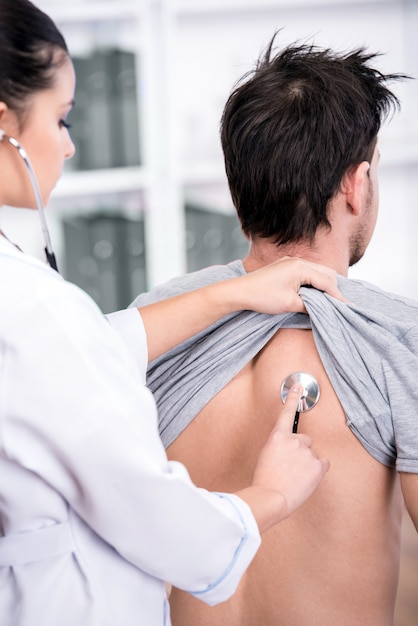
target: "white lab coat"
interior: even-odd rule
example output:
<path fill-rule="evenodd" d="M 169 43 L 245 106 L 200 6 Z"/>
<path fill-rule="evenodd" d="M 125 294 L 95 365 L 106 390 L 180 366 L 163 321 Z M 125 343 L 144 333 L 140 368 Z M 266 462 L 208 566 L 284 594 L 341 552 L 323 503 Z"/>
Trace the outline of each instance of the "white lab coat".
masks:
<path fill-rule="evenodd" d="M 105 318 L 88 296 L 37 260 L 22 254 L 0 235 L 0 575 L 0 626 L 160 626 L 170 623 L 163 580 L 190 591 L 211 605 L 229 598 L 261 542 L 256 523 L 247 505 L 236 496 L 216 495 L 194 487 L 183 465 L 168 462 L 157 432 L 156 407 L 151 393 L 145 388 L 146 340 L 140 316 L 134 308 Z M 121 329 L 130 351 L 118 335 Z"/>

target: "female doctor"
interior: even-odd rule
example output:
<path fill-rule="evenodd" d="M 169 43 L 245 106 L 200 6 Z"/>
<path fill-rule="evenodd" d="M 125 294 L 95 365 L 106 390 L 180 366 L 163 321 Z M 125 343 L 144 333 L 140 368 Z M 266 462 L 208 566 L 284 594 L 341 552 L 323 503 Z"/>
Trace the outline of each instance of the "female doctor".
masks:
<path fill-rule="evenodd" d="M 24 254 L 0 232 L 0 615 L 2 626 L 161 626 L 170 622 L 163 580 L 189 591 L 211 605 L 229 598 L 259 546 L 261 533 L 290 514 L 309 497 L 328 469 L 328 462 L 317 458 L 307 437 L 290 433 L 301 390 L 294 387 L 279 415 L 277 426 L 263 449 L 251 485 L 237 494 L 216 494 L 194 487 L 183 465 L 168 461 L 157 433 L 156 407 L 150 393 L 144 386 L 146 362 L 226 314 L 244 308 L 268 313 L 305 310 L 297 294 L 300 284 L 311 284 L 339 298 L 335 275 L 323 267 L 288 259 L 242 278 L 233 279 L 141 310 L 131 309 L 104 317 L 86 294 L 39 261 Z M 65 120 L 73 104 L 75 77 L 65 42 L 53 22 L 28 0 L 0 0 L 0 204 L 36 208 L 37 204 L 19 146 L 23 147 L 36 173 L 42 200 L 45 204 L 61 172 L 64 159 L 71 157 L 74 151 Z"/>

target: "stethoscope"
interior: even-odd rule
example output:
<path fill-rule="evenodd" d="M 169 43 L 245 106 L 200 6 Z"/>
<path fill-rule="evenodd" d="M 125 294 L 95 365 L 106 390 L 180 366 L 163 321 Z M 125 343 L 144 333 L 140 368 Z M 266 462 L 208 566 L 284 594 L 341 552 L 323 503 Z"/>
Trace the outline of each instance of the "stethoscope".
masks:
<path fill-rule="evenodd" d="M 52 269 L 58 271 L 56 259 L 52 246 L 51 239 L 47 224 L 44 207 L 34 169 L 26 152 L 16 139 L 8 135 L 0 128 L 0 141 L 7 140 L 12 146 L 16 148 L 19 154 L 25 163 L 30 179 L 37 206 L 40 221 L 45 244 L 45 252 L 48 263 Z"/>
<path fill-rule="evenodd" d="M 294 384 L 300 384 L 302 387 L 302 392 L 295 415 L 292 432 L 297 434 L 300 413 L 308 411 L 316 405 L 320 396 L 320 388 L 318 382 L 311 374 L 304 372 L 294 372 L 288 376 L 283 382 L 281 386 L 281 398 L 283 403 L 284 403 L 290 390 Z"/>

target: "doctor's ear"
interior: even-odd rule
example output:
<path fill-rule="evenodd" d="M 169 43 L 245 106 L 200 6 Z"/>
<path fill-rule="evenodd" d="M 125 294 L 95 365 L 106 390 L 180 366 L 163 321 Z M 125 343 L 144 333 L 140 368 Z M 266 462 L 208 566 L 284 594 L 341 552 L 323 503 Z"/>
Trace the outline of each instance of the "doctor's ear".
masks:
<path fill-rule="evenodd" d="M 9 111 L 9 108 L 6 103 L 0 100 L 0 123 L 6 112 L 7 111 Z"/>
<path fill-rule="evenodd" d="M 9 106 L 5 102 L 0 100 L 0 128 L 7 134 L 14 136 L 19 128 L 19 122 L 18 117 L 15 111 L 11 110 Z"/>
<path fill-rule="evenodd" d="M 5 120 L 5 112 L 8 108 L 6 104 L 5 103 L 0 101 L 0 141 L 2 140 L 4 135 L 7 131 L 5 130 L 7 129 L 3 127 L 3 124 Z"/>
<path fill-rule="evenodd" d="M 368 191 L 370 163 L 365 160 L 358 165 L 351 168 L 346 173 L 343 178 L 341 186 L 341 192 L 345 195 L 347 206 L 349 206 L 353 215 L 359 215 L 363 205 L 363 200 Z"/>
<path fill-rule="evenodd" d="M 9 122 L 10 114 L 9 116 L 10 111 L 8 106 L 7 105 L 7 104 L 2 101 L 0 101 L 0 129 L 8 134 L 9 130 Z"/>

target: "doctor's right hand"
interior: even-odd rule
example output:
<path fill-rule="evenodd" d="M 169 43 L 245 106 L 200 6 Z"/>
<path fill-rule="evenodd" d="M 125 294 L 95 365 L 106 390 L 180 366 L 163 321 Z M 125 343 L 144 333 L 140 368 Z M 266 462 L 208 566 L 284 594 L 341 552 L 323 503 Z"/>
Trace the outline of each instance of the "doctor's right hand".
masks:
<path fill-rule="evenodd" d="M 312 447 L 312 441 L 310 437 L 304 434 L 293 434 L 292 430 L 295 414 L 302 391 L 301 385 L 295 385 L 289 392 L 274 428 L 260 453 L 255 470 L 251 486 L 236 493 L 240 497 L 251 507 L 261 533 L 290 515 L 310 497 L 330 467 L 327 459 L 319 459 Z"/>

